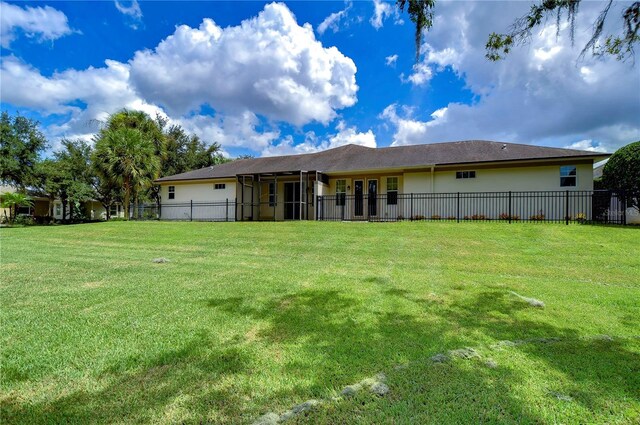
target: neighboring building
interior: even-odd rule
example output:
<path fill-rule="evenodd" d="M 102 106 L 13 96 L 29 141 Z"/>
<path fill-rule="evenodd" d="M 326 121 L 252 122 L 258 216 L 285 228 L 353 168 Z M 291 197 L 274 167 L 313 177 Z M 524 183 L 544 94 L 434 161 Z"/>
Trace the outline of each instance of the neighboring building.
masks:
<path fill-rule="evenodd" d="M 62 202 L 58 199 L 54 199 L 53 202 L 45 195 L 36 191 L 28 190 L 27 193 L 32 200 L 33 206 L 20 207 L 17 212 L 18 215 L 26 215 L 34 217 L 47 217 L 51 216 L 57 220 L 63 220 L 63 207 Z M 93 200 L 82 202 L 80 207 L 86 217 L 93 220 L 106 219 L 106 211 L 103 205 L 99 201 Z M 122 207 L 119 203 L 114 203 L 111 207 L 111 218 L 124 217 L 124 211 Z M 0 201 L 2 198 L 2 194 L 15 192 L 15 188 L 11 186 L 0 186 Z M 5 217 L 9 215 L 9 210 L 4 208 L 0 208 L 0 217 Z M 67 206 L 66 218 L 70 217 L 69 207 Z"/>
<path fill-rule="evenodd" d="M 345 219 L 377 217 L 390 218 L 409 217 L 406 202 L 399 202 L 398 198 L 407 199 L 403 194 L 437 194 L 465 192 L 552 191 L 593 191 L 593 163 L 607 158 L 610 154 L 520 144 L 483 141 L 463 141 L 444 143 L 378 148 L 349 145 L 316 153 L 240 160 L 162 178 L 156 181 L 161 187 L 161 219 L 290 220 L 322 218 L 327 207 L 348 206 Z M 333 195 L 331 206 L 326 201 L 316 212 L 318 196 Z M 412 216 L 431 213 L 425 205 L 423 212 L 412 209 Z M 491 214 L 497 215 L 502 212 L 496 208 Z"/>

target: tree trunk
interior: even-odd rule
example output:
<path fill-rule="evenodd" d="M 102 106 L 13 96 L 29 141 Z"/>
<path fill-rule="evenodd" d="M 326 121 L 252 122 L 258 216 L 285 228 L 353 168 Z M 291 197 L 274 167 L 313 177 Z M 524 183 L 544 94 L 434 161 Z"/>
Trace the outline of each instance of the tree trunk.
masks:
<path fill-rule="evenodd" d="M 101 203 L 105 209 L 105 215 L 106 221 L 109 221 L 111 217 L 110 216 L 110 208 L 111 204 Z"/>
<path fill-rule="evenodd" d="M 62 205 L 62 219 L 63 223 L 67 223 L 67 200 L 68 199 L 65 198 L 61 199 Z"/>
<path fill-rule="evenodd" d="M 139 197 L 138 192 L 136 189 L 134 196 L 134 207 L 133 218 L 135 219 L 139 219 Z"/>
<path fill-rule="evenodd" d="M 50 197 L 49 195 L 48 217 L 53 217 L 54 215 L 54 199 L 51 195 Z"/>
<path fill-rule="evenodd" d="M 129 220 L 129 209 L 130 205 L 131 189 L 129 177 L 125 179 L 124 190 L 124 218 L 125 220 Z"/>

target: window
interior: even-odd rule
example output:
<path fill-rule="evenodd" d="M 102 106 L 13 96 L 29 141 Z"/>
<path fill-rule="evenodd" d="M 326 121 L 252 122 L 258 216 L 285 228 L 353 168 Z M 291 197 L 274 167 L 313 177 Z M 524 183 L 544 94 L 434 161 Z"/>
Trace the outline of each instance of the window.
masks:
<path fill-rule="evenodd" d="M 226 184 L 224 183 L 215 183 L 214 186 L 214 190 L 224 190 L 226 188 Z"/>
<path fill-rule="evenodd" d="M 476 178 L 476 171 L 460 171 L 456 172 L 456 179 L 467 179 Z"/>
<path fill-rule="evenodd" d="M 272 207 L 276 206 L 276 186 L 275 182 L 271 182 L 268 187 L 269 199 L 269 206 Z"/>
<path fill-rule="evenodd" d="M 346 180 L 342 179 L 343 180 L 336 180 L 336 205 L 339 206 L 344 206 L 346 202 Z"/>
<path fill-rule="evenodd" d="M 111 205 L 110 206 L 110 216 L 117 216 L 118 214 L 118 205 L 114 204 L 113 204 Z"/>
<path fill-rule="evenodd" d="M 387 177 L 387 205 L 397 205 L 398 193 L 398 177 Z"/>
<path fill-rule="evenodd" d="M 577 170 L 576 166 L 560 166 L 560 187 L 575 187 L 577 182 Z"/>
<path fill-rule="evenodd" d="M 175 199 L 175 186 L 169 186 L 168 189 L 168 199 L 173 200 L 171 199 Z"/>
<path fill-rule="evenodd" d="M 61 216 L 62 214 L 62 205 L 60 203 L 56 203 L 55 206 L 55 215 L 57 216 Z"/>

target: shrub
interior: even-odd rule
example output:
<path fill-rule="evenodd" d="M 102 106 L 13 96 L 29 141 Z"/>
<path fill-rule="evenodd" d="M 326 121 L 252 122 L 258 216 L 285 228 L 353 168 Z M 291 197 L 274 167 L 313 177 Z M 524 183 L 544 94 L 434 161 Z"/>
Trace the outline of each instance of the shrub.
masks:
<path fill-rule="evenodd" d="M 486 216 L 482 214 L 475 214 L 471 216 L 472 221 L 473 220 L 486 220 Z"/>
<path fill-rule="evenodd" d="M 404 216 L 402 215 L 398 215 L 397 218 L 397 220 L 404 220 Z"/>
<path fill-rule="evenodd" d="M 585 213 L 579 213 L 575 215 L 575 220 L 579 222 L 584 222 L 588 219 L 587 218 Z"/>
<path fill-rule="evenodd" d="M 19 215 L 13 220 L 12 224 L 17 225 L 22 225 L 26 226 L 35 225 L 36 223 L 33 217 L 26 215 Z"/>
<path fill-rule="evenodd" d="M 431 218 L 433 220 L 440 220 L 441 218 L 441 216 L 436 214 L 434 215 L 432 215 Z"/>
<path fill-rule="evenodd" d="M 425 218 L 425 216 L 423 215 L 415 215 L 414 217 L 413 215 L 413 220 L 424 220 Z"/>
<path fill-rule="evenodd" d="M 533 215 L 532 214 L 529 218 L 529 220 L 534 221 L 543 221 L 545 218 L 545 216 L 543 212 L 541 211 L 538 212 L 540 213 Z"/>
<path fill-rule="evenodd" d="M 510 219 L 516 221 L 520 219 L 520 216 L 518 215 L 510 215 L 507 213 L 501 213 L 499 216 L 500 219 L 504 220 L 508 220 Z"/>

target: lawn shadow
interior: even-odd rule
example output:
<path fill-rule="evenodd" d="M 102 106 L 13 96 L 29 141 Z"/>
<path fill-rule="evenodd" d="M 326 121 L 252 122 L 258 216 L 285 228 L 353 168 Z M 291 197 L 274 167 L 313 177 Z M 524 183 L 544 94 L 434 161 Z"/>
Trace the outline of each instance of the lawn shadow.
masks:
<path fill-rule="evenodd" d="M 224 391 L 208 386 L 206 382 L 215 382 L 250 370 L 252 361 L 249 355 L 236 347 L 212 348 L 212 341 L 204 332 L 199 332 L 183 347 L 168 350 L 157 356 L 149 359 L 129 357 L 105 369 L 101 375 L 96 389 L 64 392 L 61 396 L 43 401 L 25 400 L 9 396 L 0 399 L 0 421 L 4 424 L 92 423 L 101 424 L 117 422 L 122 423 L 156 422 L 159 418 L 166 422 L 181 422 L 181 411 L 180 394 L 188 394 L 187 410 L 195 406 L 206 406 L 208 410 L 194 409 L 196 419 L 204 418 L 208 411 L 214 411 L 221 423 L 236 420 L 239 412 L 237 407 L 246 402 L 240 393 L 232 388 Z"/>

